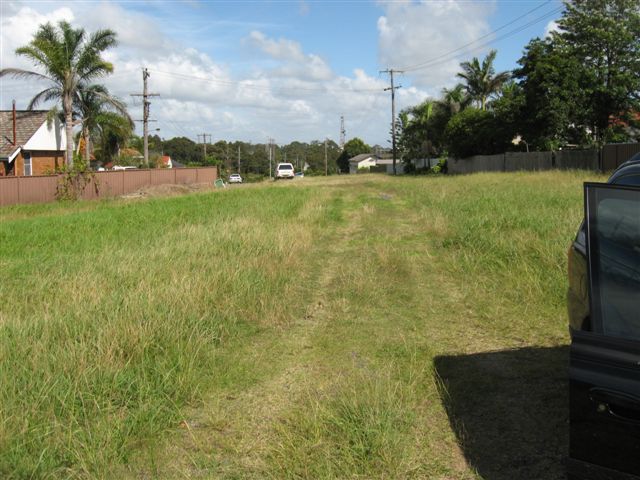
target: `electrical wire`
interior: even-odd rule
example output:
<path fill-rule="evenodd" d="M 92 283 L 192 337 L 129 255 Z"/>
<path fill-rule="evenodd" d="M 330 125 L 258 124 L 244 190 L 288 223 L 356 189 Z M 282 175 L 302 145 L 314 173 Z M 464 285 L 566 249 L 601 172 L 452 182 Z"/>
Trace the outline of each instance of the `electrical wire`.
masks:
<path fill-rule="evenodd" d="M 254 81 L 250 79 L 237 81 L 233 81 L 205 78 L 173 72 L 169 72 L 149 69 L 149 72 L 178 78 L 201 81 L 201 82 L 231 86 L 237 86 L 243 88 L 265 91 L 278 92 L 303 92 L 321 94 L 325 94 L 329 92 L 360 93 L 378 93 L 383 92 L 385 87 L 366 89 L 341 89 L 329 88 L 315 89 L 300 87 L 277 87 L 257 85 L 247 84 L 242 82 Z"/>
<path fill-rule="evenodd" d="M 501 40 L 511 37 L 540 22 L 553 16 L 563 10 L 564 6 L 557 7 L 530 21 L 504 34 L 485 42 L 477 44 L 480 40 L 493 35 L 499 31 L 511 25 L 518 20 L 528 15 L 542 6 L 550 2 L 546 3 L 533 9 L 499 28 L 468 43 L 450 51 L 428 60 L 405 67 L 396 69 L 397 71 L 408 72 L 415 71 L 445 63 L 457 57 L 457 53 L 462 51 L 471 50 L 490 45 L 495 42 Z"/>

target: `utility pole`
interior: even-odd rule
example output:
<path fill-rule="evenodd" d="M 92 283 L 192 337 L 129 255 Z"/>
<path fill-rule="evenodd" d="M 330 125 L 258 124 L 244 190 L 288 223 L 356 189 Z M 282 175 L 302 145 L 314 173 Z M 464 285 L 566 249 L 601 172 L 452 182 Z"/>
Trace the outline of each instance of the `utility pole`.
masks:
<path fill-rule="evenodd" d="M 402 71 L 391 69 L 388 69 L 380 72 L 381 73 L 388 73 L 390 76 L 390 87 L 383 90 L 386 91 L 391 91 L 392 109 L 392 140 L 393 162 L 393 174 L 396 175 L 397 174 L 396 167 L 396 130 L 395 125 L 396 121 L 395 110 L 395 90 L 402 87 L 400 86 L 394 86 L 394 73 L 405 73 Z"/>
<path fill-rule="evenodd" d="M 324 153 L 325 171 L 325 176 L 328 176 L 328 171 L 327 152 L 327 140 L 325 137 L 324 146 Z"/>
<path fill-rule="evenodd" d="M 143 121 L 143 138 L 144 158 L 145 166 L 149 167 L 148 144 L 148 123 L 155 120 L 149 120 L 150 106 L 151 102 L 148 101 L 148 97 L 159 96 L 159 94 L 153 93 L 148 93 L 148 84 L 147 80 L 150 75 L 147 68 L 143 68 L 143 94 L 131 94 L 131 96 L 143 96 L 143 119 L 135 121 Z"/>
<path fill-rule="evenodd" d="M 340 118 L 341 123 L 340 128 L 340 146 L 341 150 L 344 150 L 344 146 L 346 141 L 346 134 L 345 127 L 344 118 L 343 114 Z"/>
<path fill-rule="evenodd" d="M 198 134 L 197 136 L 199 141 L 201 136 L 203 139 L 203 160 L 206 161 L 207 151 L 207 135 L 209 138 L 209 144 L 211 141 L 211 134 L 208 134 L 204 133 L 202 134 Z"/>
<path fill-rule="evenodd" d="M 273 151 L 273 145 L 274 139 L 270 137 L 268 139 L 268 143 L 269 163 L 269 176 L 271 180 L 273 178 L 272 171 Z"/>
<path fill-rule="evenodd" d="M 241 171 L 241 157 L 240 150 L 240 146 L 239 144 L 237 149 L 238 167 L 238 172 L 240 175 Z"/>

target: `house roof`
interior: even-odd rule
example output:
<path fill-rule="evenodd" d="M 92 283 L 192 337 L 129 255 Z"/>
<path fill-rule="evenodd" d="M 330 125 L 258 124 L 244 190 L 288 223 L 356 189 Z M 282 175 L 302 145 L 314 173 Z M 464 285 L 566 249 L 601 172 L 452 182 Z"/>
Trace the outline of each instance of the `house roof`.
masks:
<path fill-rule="evenodd" d="M 392 165 L 393 163 L 393 158 L 378 158 L 376 162 L 377 165 Z M 397 164 L 401 163 L 401 161 L 399 158 L 395 160 Z"/>
<path fill-rule="evenodd" d="M 0 158 L 6 158 L 11 156 L 18 148 L 26 143 L 36 132 L 42 125 L 46 121 L 48 112 L 43 110 L 33 111 L 16 111 L 16 142 L 14 146 L 13 141 L 13 113 L 11 109 L 7 111 L 0 111 Z"/>
<path fill-rule="evenodd" d="M 366 160 L 370 158 L 374 158 L 375 160 L 376 156 L 374 154 L 368 153 L 364 153 L 366 154 L 361 154 L 351 158 L 349 160 L 350 163 L 357 163 L 361 161 Z"/>

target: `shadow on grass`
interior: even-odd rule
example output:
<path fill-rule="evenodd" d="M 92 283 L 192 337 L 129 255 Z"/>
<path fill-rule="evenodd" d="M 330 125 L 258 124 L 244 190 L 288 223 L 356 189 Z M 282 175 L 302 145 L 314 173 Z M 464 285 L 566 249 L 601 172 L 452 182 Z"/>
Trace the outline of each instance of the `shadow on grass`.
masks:
<path fill-rule="evenodd" d="M 563 461 L 568 451 L 568 347 L 527 348 L 467 355 L 435 357 L 435 367 L 440 379 L 440 393 L 450 421 L 469 464 L 486 480 L 537 479 L 552 480 L 565 478 Z"/>

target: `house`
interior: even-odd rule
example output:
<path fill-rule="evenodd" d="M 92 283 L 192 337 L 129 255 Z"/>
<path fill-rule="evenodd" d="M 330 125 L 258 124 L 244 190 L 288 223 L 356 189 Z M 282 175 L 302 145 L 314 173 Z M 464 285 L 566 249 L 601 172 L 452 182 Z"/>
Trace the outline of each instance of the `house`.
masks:
<path fill-rule="evenodd" d="M 354 174 L 358 172 L 358 170 L 368 170 L 372 167 L 376 167 L 377 156 L 373 154 L 361 154 L 356 156 L 349 159 L 349 173 Z"/>
<path fill-rule="evenodd" d="M 393 158 L 379 158 L 376 162 L 376 167 L 379 167 L 375 170 L 384 172 L 388 174 L 394 174 L 393 167 Z M 396 174 L 404 174 L 404 165 L 402 161 L 398 158 L 396 161 Z"/>
<path fill-rule="evenodd" d="M 17 111 L 15 109 L 7 111 L 0 111 L 0 176 L 24 176 L 48 174 L 63 166 L 65 157 L 66 139 L 63 124 L 57 118 L 51 121 L 51 126 L 47 120 L 48 111 Z"/>
<path fill-rule="evenodd" d="M 361 171 L 379 172 L 393 174 L 393 160 L 386 155 L 380 156 L 373 154 L 361 154 L 349 159 L 349 173 L 352 174 Z M 400 174 L 404 173 L 404 166 L 401 160 L 397 158 L 396 165 L 396 173 Z"/>
<path fill-rule="evenodd" d="M 170 156 L 166 155 L 163 155 L 158 163 L 158 167 L 161 168 L 173 168 L 173 163 Z"/>

